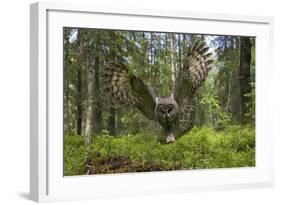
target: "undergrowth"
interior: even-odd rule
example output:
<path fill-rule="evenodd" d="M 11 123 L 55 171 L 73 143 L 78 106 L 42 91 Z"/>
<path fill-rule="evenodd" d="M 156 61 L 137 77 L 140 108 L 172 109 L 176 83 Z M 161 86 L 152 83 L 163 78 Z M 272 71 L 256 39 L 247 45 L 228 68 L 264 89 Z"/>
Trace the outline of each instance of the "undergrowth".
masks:
<path fill-rule="evenodd" d="M 174 143 L 168 144 L 161 143 L 154 134 L 141 133 L 134 135 L 130 135 L 115 137 L 111 136 L 106 132 L 94 137 L 90 146 L 84 147 L 83 136 L 66 136 L 64 143 L 64 175 L 71 175 L 98 174 L 116 173 L 133 172 L 181 170 L 220 168 L 243 167 L 248 167 L 255 166 L 255 134 L 254 129 L 249 126 L 230 126 L 220 132 L 208 127 L 194 128 L 188 133 L 177 139 Z"/>

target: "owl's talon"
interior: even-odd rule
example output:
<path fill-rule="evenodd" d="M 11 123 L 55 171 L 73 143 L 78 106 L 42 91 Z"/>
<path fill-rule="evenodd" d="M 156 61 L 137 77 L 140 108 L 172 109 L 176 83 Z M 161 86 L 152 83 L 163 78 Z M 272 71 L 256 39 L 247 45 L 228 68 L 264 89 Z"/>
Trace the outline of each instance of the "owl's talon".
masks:
<path fill-rule="evenodd" d="M 175 137 L 173 133 L 170 133 L 166 138 L 166 143 L 171 143 L 175 141 Z"/>

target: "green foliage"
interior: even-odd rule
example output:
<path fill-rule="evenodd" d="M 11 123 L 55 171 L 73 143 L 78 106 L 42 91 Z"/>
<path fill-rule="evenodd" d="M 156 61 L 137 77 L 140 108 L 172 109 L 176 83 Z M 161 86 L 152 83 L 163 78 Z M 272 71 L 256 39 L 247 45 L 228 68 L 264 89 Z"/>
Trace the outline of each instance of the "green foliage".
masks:
<path fill-rule="evenodd" d="M 134 135 L 139 133 L 143 133 L 146 129 L 147 130 L 155 135 L 159 135 L 159 132 L 163 131 L 159 124 L 153 121 L 149 120 L 141 113 L 138 110 L 130 108 L 121 108 L 124 113 L 122 117 L 120 119 L 118 126 L 120 130 L 119 135 L 126 135 L 130 134 Z"/>
<path fill-rule="evenodd" d="M 66 137 L 65 136 L 64 141 L 65 145 L 67 145 L 71 144 L 72 146 L 77 148 L 83 145 L 84 144 L 84 140 L 81 136 L 75 135 L 71 135 Z"/>
<path fill-rule="evenodd" d="M 248 109 L 248 113 L 245 113 L 245 117 L 249 120 L 246 121 L 254 123 L 255 121 L 255 83 L 251 83 L 252 91 L 250 93 L 246 93 L 245 96 L 249 98 L 249 100 L 247 104 Z"/>
<path fill-rule="evenodd" d="M 233 123 L 240 123 L 242 119 L 241 101 L 240 92 L 240 79 L 239 75 L 240 63 L 240 37 L 230 36 L 219 36 L 212 40 L 213 45 L 216 49 L 216 55 L 215 68 L 212 70 L 215 71 L 215 75 L 212 76 L 213 80 L 213 89 L 220 102 L 220 104 L 229 115 Z M 254 77 L 252 80 L 254 81 Z"/>
<path fill-rule="evenodd" d="M 225 111 L 221 106 L 219 100 L 217 99 L 212 95 L 209 95 L 207 94 L 203 96 L 200 103 L 205 107 L 208 114 L 210 116 L 211 122 L 214 128 L 218 129 L 222 129 L 231 122 L 231 118 L 229 114 L 230 113 L 225 112 Z"/>
<path fill-rule="evenodd" d="M 127 112 L 125 113 L 124 114 L 120 120 L 121 122 L 122 127 L 124 127 L 123 131 L 119 134 L 125 134 L 125 135 L 129 133 L 131 134 L 135 134 L 144 130 L 144 128 L 149 128 L 149 124 L 153 124 L 146 118 L 139 112 L 134 109 L 126 109 Z"/>
<path fill-rule="evenodd" d="M 134 135 L 127 135 L 119 137 L 112 137 L 107 132 L 103 132 L 98 136 L 93 139 L 93 142 L 87 150 L 80 141 L 81 137 L 77 136 L 67 136 L 65 142 L 65 175 L 76 175 L 89 173 L 96 174 L 113 173 L 136 172 L 170 170 L 186 170 L 195 169 L 218 168 L 243 167 L 255 166 L 255 133 L 253 128 L 249 126 L 244 127 L 238 126 L 228 126 L 224 131 L 217 131 L 211 127 L 194 128 L 192 131 L 176 140 L 176 142 L 171 144 L 161 144 L 155 135 L 147 133 L 141 133 Z"/>
<path fill-rule="evenodd" d="M 88 154 L 85 147 L 84 146 L 84 141 L 82 137 L 80 136 L 68 136 L 64 138 L 64 175 L 79 175 L 85 173 L 85 168 L 86 161 L 88 157 Z"/>

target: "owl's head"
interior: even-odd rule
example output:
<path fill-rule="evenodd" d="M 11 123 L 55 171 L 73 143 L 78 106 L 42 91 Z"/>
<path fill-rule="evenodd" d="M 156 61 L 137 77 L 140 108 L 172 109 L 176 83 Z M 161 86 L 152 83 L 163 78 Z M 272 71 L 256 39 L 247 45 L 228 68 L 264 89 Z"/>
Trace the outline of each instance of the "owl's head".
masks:
<path fill-rule="evenodd" d="M 155 113 L 157 118 L 164 121 L 173 121 L 175 118 L 179 110 L 179 108 L 177 102 L 172 98 L 174 97 L 171 96 L 167 97 L 163 97 L 165 98 L 160 97 L 156 97 L 156 104 Z"/>

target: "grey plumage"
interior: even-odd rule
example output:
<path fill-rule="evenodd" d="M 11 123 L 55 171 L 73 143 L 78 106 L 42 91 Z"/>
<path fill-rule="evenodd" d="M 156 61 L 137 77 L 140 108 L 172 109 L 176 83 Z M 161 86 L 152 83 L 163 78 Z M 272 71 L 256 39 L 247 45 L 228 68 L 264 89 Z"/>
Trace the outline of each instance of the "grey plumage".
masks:
<path fill-rule="evenodd" d="M 131 74 L 126 66 L 120 62 L 111 62 L 105 67 L 103 75 L 103 82 L 106 93 L 107 92 L 116 100 L 131 107 L 136 108 L 142 112 L 144 116 L 159 123 L 163 128 L 166 137 L 166 141 L 169 142 L 174 141 L 177 136 L 181 133 L 179 130 L 179 115 L 189 109 L 191 100 L 194 96 L 195 93 L 198 88 L 206 78 L 213 62 L 211 58 L 212 54 L 208 52 L 209 49 L 203 41 L 196 41 L 193 45 L 188 48 L 184 57 L 183 67 L 176 80 L 175 83 L 172 95 L 167 97 L 156 97 L 151 87 L 147 86 L 142 80 L 133 74 Z"/>

